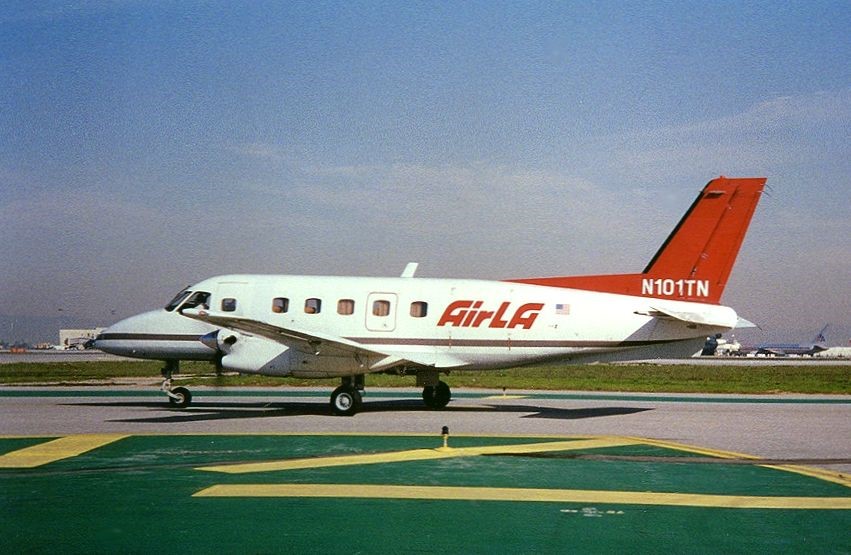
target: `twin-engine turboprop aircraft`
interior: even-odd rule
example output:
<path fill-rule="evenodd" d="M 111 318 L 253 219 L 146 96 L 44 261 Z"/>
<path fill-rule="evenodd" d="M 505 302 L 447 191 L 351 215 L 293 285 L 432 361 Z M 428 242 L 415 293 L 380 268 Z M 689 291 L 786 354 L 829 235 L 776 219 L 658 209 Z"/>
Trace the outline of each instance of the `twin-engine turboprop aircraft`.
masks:
<path fill-rule="evenodd" d="M 388 278 L 267 275 L 227 275 L 210 278 L 182 290 L 165 308 L 121 320 L 97 336 L 95 347 L 114 354 L 165 361 L 163 389 L 173 404 L 186 407 L 192 396 L 185 387 L 172 387 L 172 375 L 179 370 L 179 360 L 208 360 L 226 370 L 283 377 L 317 378 L 340 377 L 342 383 L 331 395 L 332 412 L 350 416 L 360 409 L 365 374 L 380 372 L 415 375 L 427 406 L 441 409 L 451 400 L 450 388 L 438 376 L 449 371 L 502 368 L 546 362 L 586 362 L 690 356 L 700 350 L 706 337 L 745 324 L 732 309 L 718 304 L 766 180 L 762 178 L 718 178 L 710 181 L 642 273 L 634 274 L 517 279 L 502 281 L 414 278 L 416 264 L 410 264 L 401 277 Z"/>

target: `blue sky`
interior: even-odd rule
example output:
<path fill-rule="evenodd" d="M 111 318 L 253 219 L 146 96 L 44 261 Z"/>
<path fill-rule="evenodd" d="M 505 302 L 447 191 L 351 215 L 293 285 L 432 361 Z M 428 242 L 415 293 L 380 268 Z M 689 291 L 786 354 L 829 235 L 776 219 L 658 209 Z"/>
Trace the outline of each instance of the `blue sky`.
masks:
<path fill-rule="evenodd" d="M 774 338 L 808 337 L 829 321 L 831 343 L 844 343 L 851 334 L 851 132 L 851 2 L 660 2 L 461 2 L 122 2 L 9 2 L 0 8 L 0 231 L 4 253 L 0 268 L 0 339 L 11 339 L 31 322 L 42 322 L 38 338 L 52 339 L 54 324 L 107 325 L 118 318 L 162 305 L 182 286 L 215 274 L 237 272 L 397 276 L 408 260 L 419 261 L 422 276 L 499 278 L 640 271 L 704 184 L 716 175 L 767 175 L 770 191 L 762 201 L 723 300 Z"/>

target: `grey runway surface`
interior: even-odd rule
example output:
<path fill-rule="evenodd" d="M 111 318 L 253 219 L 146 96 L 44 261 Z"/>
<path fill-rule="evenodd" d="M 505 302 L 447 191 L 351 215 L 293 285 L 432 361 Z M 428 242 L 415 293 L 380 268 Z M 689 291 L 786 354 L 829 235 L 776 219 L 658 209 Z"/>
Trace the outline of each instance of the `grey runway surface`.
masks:
<path fill-rule="evenodd" d="M 329 391 L 297 388 L 241 389 L 193 389 L 193 404 L 185 409 L 172 408 L 153 389 L 120 387 L 64 388 L 22 388 L 0 387 L 0 435 L 59 435 L 85 433 L 375 433 L 438 433 L 446 425 L 452 434 L 498 435 L 619 435 L 673 441 L 694 446 L 804 464 L 851 474 L 851 396 L 813 396 L 791 395 L 763 396 L 642 394 L 600 394 L 565 392 L 510 392 L 455 390 L 449 407 L 439 411 L 425 409 L 415 389 L 368 389 L 362 411 L 353 417 L 332 417 L 328 404 Z"/>

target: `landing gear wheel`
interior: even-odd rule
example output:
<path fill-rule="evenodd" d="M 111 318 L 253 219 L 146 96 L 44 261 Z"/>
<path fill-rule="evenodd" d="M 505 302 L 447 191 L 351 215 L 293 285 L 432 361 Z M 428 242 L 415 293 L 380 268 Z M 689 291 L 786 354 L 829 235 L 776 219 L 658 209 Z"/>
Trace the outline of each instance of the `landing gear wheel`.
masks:
<path fill-rule="evenodd" d="M 170 390 L 169 400 L 170 404 L 179 408 L 183 408 L 189 405 L 191 402 L 192 397 L 190 391 L 184 387 L 177 387 Z"/>
<path fill-rule="evenodd" d="M 449 402 L 451 398 L 451 391 L 448 385 L 444 381 L 439 381 L 437 386 L 426 386 L 423 390 L 423 399 L 425 403 L 429 408 L 438 409 L 444 408 Z"/>
<path fill-rule="evenodd" d="M 352 416 L 360 410 L 362 402 L 362 397 L 359 391 L 353 387 L 344 385 L 334 390 L 330 400 L 332 412 L 336 415 L 341 416 Z"/>

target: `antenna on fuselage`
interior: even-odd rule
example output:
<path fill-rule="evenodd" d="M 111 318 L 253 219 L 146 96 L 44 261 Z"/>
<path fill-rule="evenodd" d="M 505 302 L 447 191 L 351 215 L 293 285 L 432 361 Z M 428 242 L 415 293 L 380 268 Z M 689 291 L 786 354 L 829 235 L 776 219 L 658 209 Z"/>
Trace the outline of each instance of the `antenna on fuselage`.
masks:
<path fill-rule="evenodd" d="M 414 262 L 409 262 L 405 268 L 401 275 L 402 278 L 413 278 L 416 271 L 418 267 L 418 263 Z"/>

